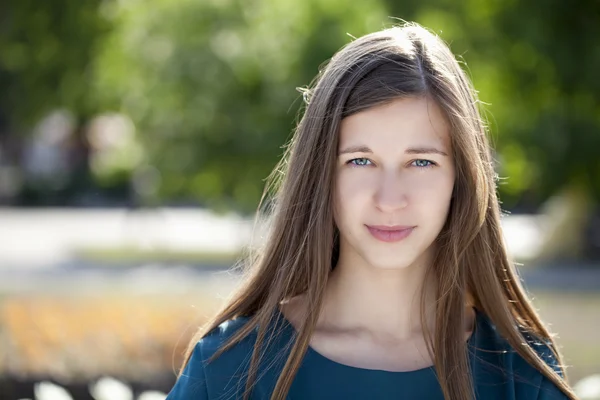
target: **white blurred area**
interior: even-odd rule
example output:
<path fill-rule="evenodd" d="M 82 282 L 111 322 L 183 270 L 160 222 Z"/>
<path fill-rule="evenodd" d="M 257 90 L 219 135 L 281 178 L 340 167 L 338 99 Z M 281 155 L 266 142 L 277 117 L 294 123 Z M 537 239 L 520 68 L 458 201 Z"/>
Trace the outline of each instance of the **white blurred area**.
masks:
<path fill-rule="evenodd" d="M 532 214 L 522 214 L 518 215 L 510 215 L 502 217 L 502 225 L 505 243 L 512 258 L 519 260 L 531 260 L 538 256 L 541 250 L 545 236 L 547 219 L 546 215 Z"/>
<path fill-rule="evenodd" d="M 0 210 L 0 267 L 45 267 L 69 261 L 82 250 L 110 250 L 126 248 L 130 249 L 187 252 L 231 253 L 238 251 L 261 235 L 253 231 L 255 221 L 235 214 L 219 215 L 207 210 L 195 208 L 123 209 L 22 209 L 6 208 Z M 543 238 L 543 216 L 533 215 L 503 216 L 502 221 L 506 243 L 512 256 L 520 260 L 530 260 L 538 254 Z"/>
<path fill-rule="evenodd" d="M 234 214 L 224 216 L 200 209 L 154 209 L 150 211 L 122 209 L 33 209 L 0 209 L 0 266 L 41 267 L 64 262 L 72 259 L 74 255 L 83 250 L 110 250 L 126 248 L 180 252 L 235 252 L 248 243 L 252 235 L 253 221 Z"/>

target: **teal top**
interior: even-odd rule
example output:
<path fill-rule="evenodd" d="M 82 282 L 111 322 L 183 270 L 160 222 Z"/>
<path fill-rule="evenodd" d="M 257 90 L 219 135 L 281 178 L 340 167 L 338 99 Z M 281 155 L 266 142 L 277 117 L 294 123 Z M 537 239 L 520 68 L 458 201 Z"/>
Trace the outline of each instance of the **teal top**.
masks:
<path fill-rule="evenodd" d="M 304 399 L 411 399 L 444 400 L 443 395 L 433 366 L 408 372 L 398 372 L 352 367 L 331 360 L 309 347 L 288 394 L 289 400 Z M 469 361 L 477 399 L 493 400 L 530 399 L 548 400 L 568 399 L 556 386 L 522 358 L 498 333 L 488 317 L 477 310 L 475 328 L 468 341 Z M 248 317 L 240 317 L 224 323 L 200 340 L 197 344 L 185 369 L 168 395 L 166 400 L 176 400 L 241 399 L 245 388 L 244 376 L 247 372 L 256 336 L 256 330 L 212 362 L 206 362 L 226 340 L 248 321 Z M 274 321 L 273 331 L 278 333 L 265 350 L 251 398 L 256 399 L 269 399 L 289 353 L 289 347 L 297 333 L 292 325 L 278 312 Z M 555 359 L 546 344 L 531 340 L 530 342 L 546 362 L 558 371 Z"/>

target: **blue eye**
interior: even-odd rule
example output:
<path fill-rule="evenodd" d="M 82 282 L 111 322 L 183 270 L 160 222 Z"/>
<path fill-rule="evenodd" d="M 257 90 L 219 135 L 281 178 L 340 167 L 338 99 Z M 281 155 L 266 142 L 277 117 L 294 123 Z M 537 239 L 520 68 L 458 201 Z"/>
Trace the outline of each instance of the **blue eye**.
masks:
<path fill-rule="evenodd" d="M 355 166 L 364 166 L 371 162 L 369 159 L 365 158 L 354 158 L 356 159 L 349 160 L 347 163 L 351 164 Z"/>
<path fill-rule="evenodd" d="M 433 162 L 428 160 L 419 159 L 413 161 L 412 164 L 413 165 L 420 168 L 427 168 L 431 167 L 436 164 L 434 163 Z"/>

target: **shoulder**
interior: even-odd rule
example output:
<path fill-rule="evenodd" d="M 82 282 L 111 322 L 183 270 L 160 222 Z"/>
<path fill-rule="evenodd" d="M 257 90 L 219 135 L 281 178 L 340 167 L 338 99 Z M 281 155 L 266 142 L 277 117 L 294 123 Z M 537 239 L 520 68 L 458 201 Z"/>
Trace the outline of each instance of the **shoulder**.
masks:
<path fill-rule="evenodd" d="M 167 400 L 186 400 L 190 398 L 201 400 L 216 398 L 225 391 L 231 391 L 235 395 L 240 394 L 239 390 L 243 390 L 242 379 L 231 379 L 246 369 L 240 368 L 250 357 L 253 348 L 254 338 L 252 334 L 245 338 L 213 361 L 209 362 L 213 355 L 240 329 L 249 321 L 249 317 L 238 317 L 238 318 L 224 322 L 211 331 L 197 342 L 183 371 L 168 395 Z"/>
<path fill-rule="evenodd" d="M 201 363 L 207 378 L 210 382 L 218 382 L 222 376 L 230 378 L 239 375 L 246 370 L 249 365 L 256 340 L 256 329 L 252 330 L 248 336 L 236 343 L 213 360 L 212 357 L 241 329 L 250 321 L 250 317 L 238 317 L 238 318 L 224 322 L 208 333 L 196 343 L 193 356 L 197 356 L 195 361 Z"/>
<path fill-rule="evenodd" d="M 485 377 L 493 376 L 495 380 L 500 379 L 513 388 L 514 398 L 531 399 L 564 399 L 568 398 L 557 387 L 536 368 L 523 358 L 515 348 L 509 344 L 507 340 L 500 335 L 491 319 L 480 313 L 477 329 L 479 329 L 476 345 L 481 352 L 477 360 L 482 361 L 478 368 L 486 371 Z M 528 332 L 522 327 L 517 327 L 521 332 L 525 340 L 521 345 L 531 347 L 543 361 L 562 377 L 562 371 L 552 350 L 550 341 L 541 339 Z"/>
<path fill-rule="evenodd" d="M 511 346 L 505 338 L 501 336 L 492 320 L 484 314 L 479 314 L 480 321 L 477 328 L 482 330 L 481 337 L 486 345 L 496 350 L 502 350 L 506 356 L 520 363 L 525 363 L 525 361 L 519 354 L 516 349 Z M 552 350 L 550 341 L 544 340 L 529 332 L 524 327 L 518 326 L 516 327 L 521 333 L 525 340 L 521 345 L 524 346 L 529 346 L 552 368 L 558 373 L 562 374 L 561 370 Z"/>
<path fill-rule="evenodd" d="M 196 349 L 202 353 L 204 357 L 209 358 L 218 350 L 234 335 L 250 321 L 250 317 L 238 317 L 234 319 L 225 321 L 209 332 L 197 342 Z M 244 344 L 251 341 L 255 338 L 254 332 L 251 332 L 251 334 L 238 344 Z M 235 345 L 232 349 L 236 347 Z"/>
<path fill-rule="evenodd" d="M 250 366 L 258 334 L 258 327 L 254 327 L 249 334 L 222 353 L 217 357 L 213 357 L 236 333 L 251 321 L 251 317 L 240 317 L 224 322 L 209 332 L 195 344 L 192 354 L 185 368 L 166 400 L 187 400 L 191 398 L 199 400 L 222 398 L 241 398 L 245 390 Z M 272 391 L 275 383 L 284 365 L 289 349 L 290 339 L 294 339 L 289 330 L 280 330 L 282 321 L 277 320 L 270 325 L 265 344 L 261 347 L 258 368 L 258 373 L 255 377 L 255 384 L 252 389 L 252 394 L 262 398 Z"/>

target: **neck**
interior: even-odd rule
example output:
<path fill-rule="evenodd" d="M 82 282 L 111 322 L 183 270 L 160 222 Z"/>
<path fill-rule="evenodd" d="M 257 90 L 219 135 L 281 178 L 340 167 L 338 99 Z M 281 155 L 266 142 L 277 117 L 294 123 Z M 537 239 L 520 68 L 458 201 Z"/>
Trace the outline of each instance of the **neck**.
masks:
<path fill-rule="evenodd" d="M 375 268 L 354 257 L 341 257 L 331 274 L 327 284 L 321 321 L 323 326 L 346 330 L 361 330 L 402 340 L 422 335 L 421 313 L 424 313 L 428 329 L 433 332 L 435 317 L 435 282 L 424 280 L 427 264 L 426 260 L 421 260 L 413 265 L 396 269 L 387 269 Z M 421 296 L 424 289 L 427 294 L 423 311 L 421 307 Z"/>

